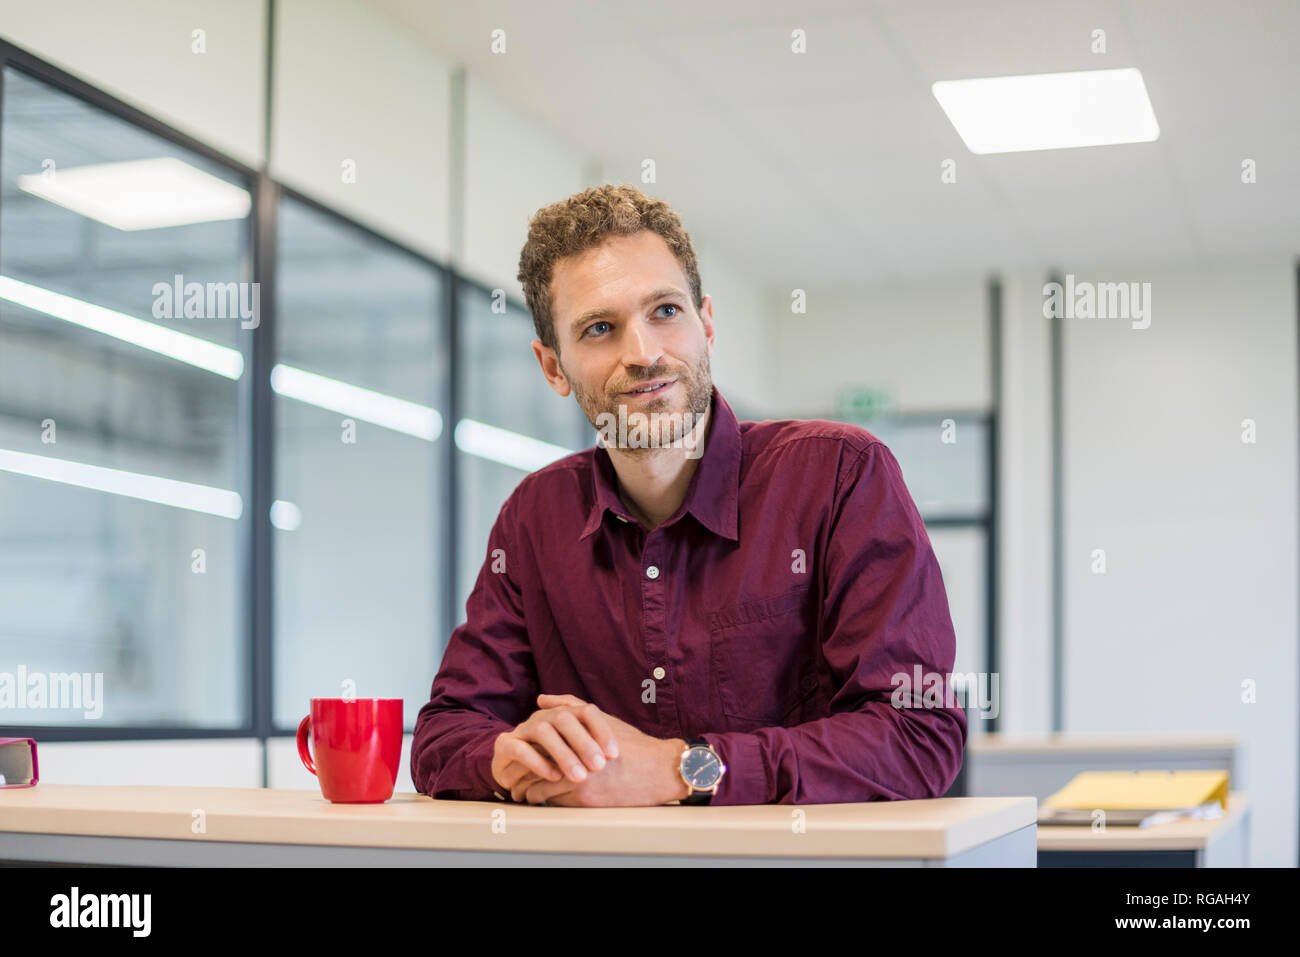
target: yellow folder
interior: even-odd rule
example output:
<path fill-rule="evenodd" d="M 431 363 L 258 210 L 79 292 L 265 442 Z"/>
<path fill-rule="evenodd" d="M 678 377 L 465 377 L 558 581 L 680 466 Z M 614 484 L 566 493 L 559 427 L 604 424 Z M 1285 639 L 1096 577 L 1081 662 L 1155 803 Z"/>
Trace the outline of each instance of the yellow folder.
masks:
<path fill-rule="evenodd" d="M 1128 772 L 1109 772 L 1095 771 L 1079 773 L 1063 788 L 1043 800 L 1044 807 L 1083 810 L 1168 810 L 1192 808 L 1217 800 L 1226 811 L 1228 801 L 1229 776 L 1227 771 L 1185 770 L 1143 770 Z"/>

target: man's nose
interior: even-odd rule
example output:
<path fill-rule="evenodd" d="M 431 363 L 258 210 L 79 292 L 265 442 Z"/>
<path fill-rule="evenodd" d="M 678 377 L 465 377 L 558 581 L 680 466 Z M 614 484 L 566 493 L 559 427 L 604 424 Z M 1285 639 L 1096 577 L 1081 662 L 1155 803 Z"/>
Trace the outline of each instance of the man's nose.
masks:
<path fill-rule="evenodd" d="M 642 322 L 634 322 L 629 327 L 624 339 L 623 362 L 629 366 L 641 366 L 649 368 L 658 364 L 663 355 L 663 349 L 654 331 Z"/>

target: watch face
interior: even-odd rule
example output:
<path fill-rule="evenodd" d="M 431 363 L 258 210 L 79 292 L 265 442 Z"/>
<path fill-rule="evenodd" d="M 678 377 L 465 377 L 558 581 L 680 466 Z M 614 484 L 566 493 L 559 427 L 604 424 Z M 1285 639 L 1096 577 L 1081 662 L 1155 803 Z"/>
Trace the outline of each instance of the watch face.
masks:
<path fill-rule="evenodd" d="M 717 783 L 721 775 L 721 763 L 716 754 L 706 748 L 697 746 L 690 749 L 682 762 L 682 774 L 693 788 L 711 788 Z"/>

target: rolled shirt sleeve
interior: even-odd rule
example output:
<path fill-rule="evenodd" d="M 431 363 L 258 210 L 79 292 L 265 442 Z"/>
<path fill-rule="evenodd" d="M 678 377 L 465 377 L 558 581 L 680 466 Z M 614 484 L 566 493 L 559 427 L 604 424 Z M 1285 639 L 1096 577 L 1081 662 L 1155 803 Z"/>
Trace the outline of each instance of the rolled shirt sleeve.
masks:
<path fill-rule="evenodd" d="M 522 594 L 511 569 L 522 558 L 513 550 L 510 532 L 516 520 L 517 495 L 512 494 L 502 507 L 490 533 L 487 555 L 467 603 L 467 620 L 453 631 L 431 690 L 430 700 L 420 708 L 413 733 L 410 767 L 414 787 L 431 797 L 471 800 L 509 799 L 509 794 L 494 780 L 491 770 L 496 736 L 517 726 L 533 712 L 540 687 L 524 617 Z"/>
<path fill-rule="evenodd" d="M 941 797 L 961 768 L 967 731 L 966 715 L 951 696 L 955 636 L 939 564 L 895 457 L 883 443 L 875 442 L 862 450 L 841 475 L 825 550 L 825 590 L 822 612 L 823 655 L 838 688 L 830 703 L 832 715 L 791 727 L 770 727 L 744 732 L 713 732 L 702 734 L 728 767 L 711 804 L 832 803 Z M 931 694 L 915 684 L 918 671 Z"/>

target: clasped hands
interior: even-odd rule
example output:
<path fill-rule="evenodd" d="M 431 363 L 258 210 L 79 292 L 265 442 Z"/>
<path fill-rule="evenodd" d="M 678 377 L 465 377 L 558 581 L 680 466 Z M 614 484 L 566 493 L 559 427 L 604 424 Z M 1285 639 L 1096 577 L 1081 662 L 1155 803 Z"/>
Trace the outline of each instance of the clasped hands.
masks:
<path fill-rule="evenodd" d="M 651 806 L 685 798 L 691 792 L 679 772 L 679 757 L 687 743 L 682 739 L 657 739 L 572 695 L 539 694 L 539 709 L 513 730 L 499 734 L 495 740 L 491 773 L 496 782 L 509 791 L 514 801 L 535 804 L 582 806 Z"/>

